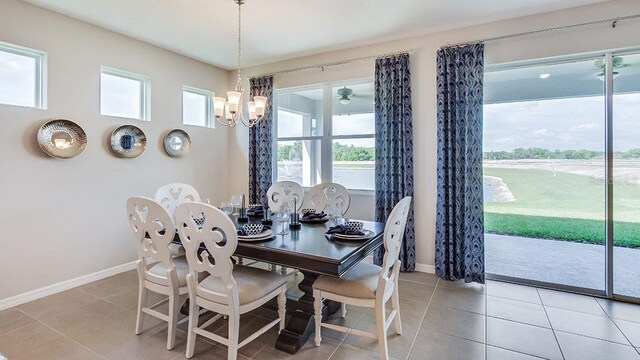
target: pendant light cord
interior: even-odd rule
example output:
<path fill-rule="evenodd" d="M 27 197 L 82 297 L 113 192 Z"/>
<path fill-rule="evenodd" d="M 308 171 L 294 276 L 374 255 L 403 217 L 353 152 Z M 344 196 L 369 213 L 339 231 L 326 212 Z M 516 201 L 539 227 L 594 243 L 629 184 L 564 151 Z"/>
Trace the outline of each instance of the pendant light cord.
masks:
<path fill-rule="evenodd" d="M 237 54 L 238 74 L 237 87 L 236 91 L 240 91 L 239 88 L 241 88 L 241 9 L 242 1 L 238 0 L 238 29 L 237 50 Z"/>

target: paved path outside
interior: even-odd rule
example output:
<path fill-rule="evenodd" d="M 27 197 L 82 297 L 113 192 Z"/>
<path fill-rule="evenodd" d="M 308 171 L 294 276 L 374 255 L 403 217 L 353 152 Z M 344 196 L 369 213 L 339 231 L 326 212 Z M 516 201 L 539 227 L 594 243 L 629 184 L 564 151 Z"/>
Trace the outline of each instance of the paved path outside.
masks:
<path fill-rule="evenodd" d="M 503 235 L 485 234 L 485 244 L 486 272 L 493 274 L 574 286 L 593 289 L 603 290 L 605 281 L 605 269 L 604 246 L 563 241 L 529 238 Z M 640 297 L 640 249 L 614 247 L 614 293 L 621 295 Z"/>

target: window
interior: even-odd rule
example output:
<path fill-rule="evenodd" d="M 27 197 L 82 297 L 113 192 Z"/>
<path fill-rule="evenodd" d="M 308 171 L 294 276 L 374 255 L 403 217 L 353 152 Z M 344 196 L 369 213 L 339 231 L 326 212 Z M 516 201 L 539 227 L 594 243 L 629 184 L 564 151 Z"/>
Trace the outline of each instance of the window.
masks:
<path fill-rule="evenodd" d="M 100 115 L 112 116 L 144 120 L 149 120 L 149 113 L 148 109 L 149 97 L 149 82 L 147 77 L 102 66 L 101 71 L 100 96 Z"/>
<path fill-rule="evenodd" d="M 276 148 L 274 152 L 276 167 L 274 172 L 276 181 L 288 180 L 297 182 L 308 188 L 322 182 L 334 182 L 339 183 L 350 189 L 373 190 L 375 185 L 374 175 L 375 145 L 375 125 L 373 99 L 373 84 L 371 80 L 362 80 L 357 82 L 319 85 L 300 88 L 280 89 L 276 94 L 274 106 L 277 110 L 275 118 Z"/>
<path fill-rule="evenodd" d="M 45 95 L 46 53 L 6 43 L 0 42 L 0 103 L 4 104 L 38 108 L 44 109 L 46 106 Z"/>
<path fill-rule="evenodd" d="M 212 99 L 214 95 L 212 92 L 185 86 L 183 88 L 183 124 L 206 127 L 214 127 L 214 123 L 212 120 Z"/>

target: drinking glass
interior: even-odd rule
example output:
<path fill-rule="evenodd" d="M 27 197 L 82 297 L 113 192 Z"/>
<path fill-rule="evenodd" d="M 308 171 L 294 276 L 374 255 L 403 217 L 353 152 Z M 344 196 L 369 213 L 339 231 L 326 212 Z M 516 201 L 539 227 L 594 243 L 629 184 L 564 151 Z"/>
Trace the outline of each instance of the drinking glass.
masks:
<path fill-rule="evenodd" d="M 242 203 L 242 195 L 232 195 L 231 202 L 232 206 L 234 207 L 233 211 L 233 215 L 238 215 L 239 213 L 240 207 Z"/>
<path fill-rule="evenodd" d="M 344 223 L 343 212 L 343 206 L 342 202 L 340 202 L 336 204 L 335 219 L 336 225 Z"/>
<path fill-rule="evenodd" d="M 220 206 L 220 208 L 223 212 L 229 216 L 230 215 L 233 213 L 233 204 L 229 202 L 222 202 Z"/>
<path fill-rule="evenodd" d="M 291 210 L 288 204 L 283 204 L 277 213 L 277 220 L 281 223 L 282 227 L 282 230 L 276 234 L 283 235 L 287 234 L 289 233 L 288 224 L 290 220 L 291 212 Z"/>

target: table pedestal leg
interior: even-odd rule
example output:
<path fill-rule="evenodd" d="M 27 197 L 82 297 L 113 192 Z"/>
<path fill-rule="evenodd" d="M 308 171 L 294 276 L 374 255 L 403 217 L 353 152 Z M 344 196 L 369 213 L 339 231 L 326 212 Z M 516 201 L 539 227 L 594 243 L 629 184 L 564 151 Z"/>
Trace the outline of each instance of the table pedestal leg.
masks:
<path fill-rule="evenodd" d="M 304 278 L 297 287 L 305 294 L 297 301 L 297 306 L 294 312 L 286 311 L 292 315 L 284 328 L 280 333 L 276 342 L 276 348 L 289 353 L 294 354 L 304 345 L 315 330 L 314 311 L 314 302 L 312 285 L 319 275 L 303 272 Z M 322 314 L 323 321 L 328 316 L 340 309 L 340 303 L 325 300 L 323 305 Z"/>

